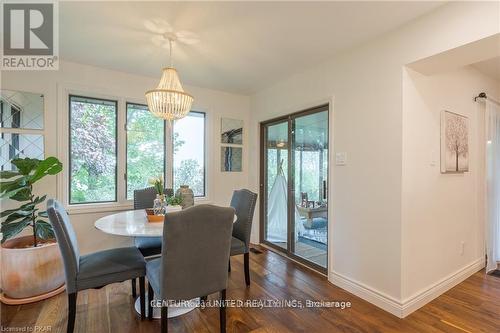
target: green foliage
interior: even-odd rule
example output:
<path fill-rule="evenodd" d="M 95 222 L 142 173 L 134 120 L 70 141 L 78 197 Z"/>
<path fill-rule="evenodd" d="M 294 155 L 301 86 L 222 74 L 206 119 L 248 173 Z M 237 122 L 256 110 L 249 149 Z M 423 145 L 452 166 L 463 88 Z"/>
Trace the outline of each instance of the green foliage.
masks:
<path fill-rule="evenodd" d="M 182 185 L 189 185 L 193 191 L 195 195 L 203 194 L 204 186 L 204 170 L 195 159 L 188 159 L 180 161 L 180 166 L 175 168 L 174 173 L 174 188 L 178 188 Z"/>
<path fill-rule="evenodd" d="M 112 105 L 86 103 L 73 101 L 71 105 L 71 188 L 70 199 L 71 203 L 77 203 L 111 201 L 115 199 L 116 171 L 116 128 L 115 109 Z M 127 188 L 127 199 L 133 198 L 133 191 L 150 186 L 148 182 L 150 175 L 164 175 L 165 153 L 165 122 L 151 114 L 143 105 L 128 104 L 127 109 L 126 176 Z M 203 167 L 199 166 L 196 160 L 181 161 L 179 168 L 175 168 L 174 175 L 174 189 L 184 184 L 189 185 L 197 195 L 203 193 Z M 178 133 L 173 132 L 173 153 L 178 152 L 185 143 Z M 26 195 L 20 192 L 20 196 Z"/>
<path fill-rule="evenodd" d="M 174 150 L 173 148 L 174 154 L 179 151 L 179 150 L 185 143 L 185 141 L 179 138 L 179 133 L 175 132 L 174 131 L 173 138 L 173 142 Z"/>
<path fill-rule="evenodd" d="M 37 242 L 37 238 L 46 239 L 54 238 L 54 234 L 50 224 L 45 220 L 47 217 L 46 212 L 42 212 L 36 207 L 45 201 L 47 195 L 39 196 L 33 195 L 33 184 L 48 175 L 55 175 L 62 170 L 62 164 L 56 157 L 49 157 L 44 160 L 26 158 L 22 159 L 14 159 L 10 162 L 17 168 L 17 171 L 6 171 L 0 172 L 0 198 L 6 198 L 20 202 L 25 202 L 17 208 L 3 211 L 0 214 L 2 220 L 0 229 L 3 234 L 2 243 L 7 240 L 17 235 L 27 227 L 32 226 L 33 232 L 36 247 Z"/>
<path fill-rule="evenodd" d="M 193 113 L 187 117 L 175 122 L 173 129 L 174 156 L 173 161 L 173 188 L 176 189 L 183 185 L 187 185 L 192 189 L 195 196 L 201 196 L 205 195 L 204 182 L 205 173 L 204 166 L 204 147 L 202 145 L 204 141 L 205 130 L 204 117 Z"/>
<path fill-rule="evenodd" d="M 71 101 L 71 126 L 70 130 L 71 144 L 71 184 L 70 203 L 76 203 L 110 201 L 115 200 L 116 170 L 116 108 L 109 104 L 98 104 L 75 101 Z"/>
<path fill-rule="evenodd" d="M 155 175 L 164 175 L 164 156 L 165 152 L 164 139 L 164 121 L 154 116 L 145 108 L 141 108 L 141 106 L 129 104 L 127 110 L 127 198 L 133 198 L 133 190 L 144 188 L 148 186 L 148 177 Z"/>
<path fill-rule="evenodd" d="M 171 196 L 167 198 L 167 204 L 171 206 L 181 205 L 183 200 L 182 201 L 182 197 L 178 196 Z"/>
<path fill-rule="evenodd" d="M 147 109 L 140 106 L 130 104 L 127 109 L 127 198 L 133 198 L 133 191 L 136 189 L 141 189 L 153 184 L 147 179 L 152 175 L 164 175 L 164 159 L 165 153 L 164 138 L 165 124 L 163 120 L 152 115 Z M 183 167 L 193 167 L 197 170 L 185 170 L 184 174 L 179 175 L 175 171 L 176 179 L 185 181 L 181 184 L 189 184 L 192 188 L 191 181 L 187 175 L 195 175 L 195 182 L 200 183 L 199 178 L 199 170 L 204 170 L 197 165 L 189 164 Z M 186 142 L 180 138 L 179 133 L 173 132 L 173 149 L 174 155 Z M 174 181 L 174 188 L 179 188 L 179 183 Z M 162 194 L 159 190 L 157 187 L 157 193 Z"/>

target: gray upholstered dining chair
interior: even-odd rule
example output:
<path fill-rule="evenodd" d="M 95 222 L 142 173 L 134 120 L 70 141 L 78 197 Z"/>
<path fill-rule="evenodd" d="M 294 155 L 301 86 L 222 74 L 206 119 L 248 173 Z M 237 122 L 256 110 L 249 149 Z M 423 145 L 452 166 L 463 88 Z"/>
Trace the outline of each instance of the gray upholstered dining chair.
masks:
<path fill-rule="evenodd" d="M 161 248 L 162 242 L 161 237 L 134 237 L 134 243 L 136 247 L 137 247 L 144 257 L 156 256 L 161 254 Z M 152 208 L 155 197 L 156 199 L 157 192 L 154 187 L 149 187 L 144 189 L 134 190 L 134 197 L 133 202 L 134 206 L 134 210 Z M 135 299 L 136 295 L 136 282 L 134 278 L 131 282 L 132 284 L 132 295 Z M 167 196 L 171 196 L 174 194 L 173 189 L 169 189 L 165 189 L 165 193 Z"/>
<path fill-rule="evenodd" d="M 146 267 L 148 283 L 148 318 L 152 320 L 152 308 L 151 301 L 155 293 L 160 296 L 159 300 L 164 301 L 170 300 L 177 301 L 187 300 L 219 292 L 222 301 L 225 301 L 226 290 L 228 278 L 227 272 L 234 215 L 234 209 L 230 207 L 220 207 L 212 205 L 198 205 L 178 212 L 169 213 L 164 222 L 162 256 L 147 263 Z M 161 310 L 161 332 L 168 332 L 168 322 L 167 317 L 168 307 L 163 306 Z M 225 333 L 225 304 L 220 305 L 220 331 Z"/>
<path fill-rule="evenodd" d="M 239 190 L 234 190 L 230 205 L 236 210 L 237 219 L 233 227 L 230 256 L 234 256 L 244 254 L 244 264 L 245 282 L 248 287 L 250 284 L 250 274 L 249 263 L 250 237 L 254 212 L 257 199 L 257 194 L 246 189 Z M 231 266 L 229 262 L 229 272 Z"/>
<path fill-rule="evenodd" d="M 120 282 L 134 278 L 140 278 L 140 293 L 141 319 L 144 319 L 145 313 L 145 283 L 146 263 L 144 258 L 136 247 L 132 247 L 118 248 L 106 250 L 80 256 L 76 235 L 65 210 L 60 203 L 53 199 L 47 201 L 47 211 L 49 219 L 54 231 L 62 256 L 65 271 L 66 289 L 68 296 L 68 316 L 67 333 L 73 332 L 75 323 L 77 295 L 78 291 L 87 289 L 100 288 L 112 283 Z"/>

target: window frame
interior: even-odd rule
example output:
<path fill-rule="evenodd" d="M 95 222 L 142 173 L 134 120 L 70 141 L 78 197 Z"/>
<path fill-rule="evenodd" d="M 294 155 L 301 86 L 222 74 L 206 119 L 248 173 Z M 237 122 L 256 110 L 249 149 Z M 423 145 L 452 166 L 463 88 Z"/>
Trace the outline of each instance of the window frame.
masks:
<path fill-rule="evenodd" d="M 74 206 L 98 204 L 118 203 L 118 183 L 119 179 L 118 175 L 119 165 L 119 128 L 118 124 L 119 118 L 118 119 L 119 109 L 119 99 L 112 99 L 97 97 L 92 97 L 76 94 L 68 93 L 68 124 L 67 128 L 68 138 L 68 155 L 67 159 L 69 168 L 67 185 L 68 191 L 66 199 L 69 206 Z M 116 159 L 115 168 L 115 191 L 114 200 L 79 202 L 71 202 L 71 195 L 72 174 L 71 169 L 72 162 L 71 141 L 71 126 L 72 122 L 71 111 L 72 111 L 71 106 L 72 98 L 80 98 L 92 100 L 97 100 L 109 102 L 113 102 L 115 106 L 115 161 Z"/>
<path fill-rule="evenodd" d="M 125 171 L 123 179 L 125 183 L 124 193 L 125 191 L 124 197 L 126 202 L 133 202 L 133 198 L 127 198 L 128 192 L 128 126 L 128 109 L 129 105 L 135 105 L 142 106 L 148 108 L 147 104 L 132 102 L 126 99 L 125 104 L 125 123 L 124 127 L 125 135 L 125 159 L 124 163 Z M 163 120 L 163 137 L 164 143 L 163 148 L 164 146 L 163 153 L 163 170 L 164 186 L 167 187 L 167 156 L 168 152 L 167 145 L 167 127 L 166 120 Z"/>
<path fill-rule="evenodd" d="M 207 113 L 203 111 L 192 110 L 188 113 L 195 113 L 203 115 L 203 125 L 204 129 L 203 142 L 203 195 L 196 195 L 193 197 L 200 199 L 207 199 L 207 165 L 206 167 L 207 159 Z M 175 131 L 175 122 L 171 127 L 171 138 L 172 146 L 171 144 L 172 157 L 171 162 L 172 160 L 172 165 L 170 175 L 171 182 L 171 186 L 173 187 L 174 179 L 174 161 L 173 142 L 173 138 Z"/>

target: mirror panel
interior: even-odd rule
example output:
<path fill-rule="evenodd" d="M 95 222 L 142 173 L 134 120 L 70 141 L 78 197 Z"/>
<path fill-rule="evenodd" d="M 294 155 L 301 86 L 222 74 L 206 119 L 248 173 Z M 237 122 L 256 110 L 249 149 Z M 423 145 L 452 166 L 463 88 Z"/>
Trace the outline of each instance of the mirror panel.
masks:
<path fill-rule="evenodd" d="M 44 126 L 43 116 L 44 110 L 44 97 L 42 94 L 9 90 L 0 90 L 0 128 L 9 128 L 32 129 L 42 130 Z"/>

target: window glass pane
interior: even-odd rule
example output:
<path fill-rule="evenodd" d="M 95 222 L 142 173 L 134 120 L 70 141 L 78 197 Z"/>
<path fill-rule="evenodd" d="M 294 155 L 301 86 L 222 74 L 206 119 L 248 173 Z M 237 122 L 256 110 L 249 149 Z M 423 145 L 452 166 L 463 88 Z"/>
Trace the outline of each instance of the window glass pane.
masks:
<path fill-rule="evenodd" d="M 76 96 L 70 96 L 70 142 L 69 146 L 70 152 L 70 203 L 82 203 L 116 201 L 117 147 L 116 142 L 117 128 L 117 101 L 112 101 L 88 98 Z"/>
<path fill-rule="evenodd" d="M 173 139 L 174 151 L 173 166 L 174 190 L 178 189 L 181 185 L 188 185 L 193 191 L 195 196 L 205 196 L 205 114 L 200 112 L 190 112 L 189 116 L 176 121 L 174 125 Z"/>
<path fill-rule="evenodd" d="M 9 171 L 14 170 L 17 168 L 9 162 L 16 158 L 31 158 L 44 159 L 44 140 L 42 135 L 23 134 L 13 133 L 0 133 L 0 171 Z"/>
<path fill-rule="evenodd" d="M 165 141 L 164 138 L 164 121 L 149 112 L 147 106 L 135 104 L 127 103 L 127 199 L 133 199 L 133 190 L 152 186 L 148 184 L 148 179 L 152 177 L 157 177 L 164 174 Z"/>

